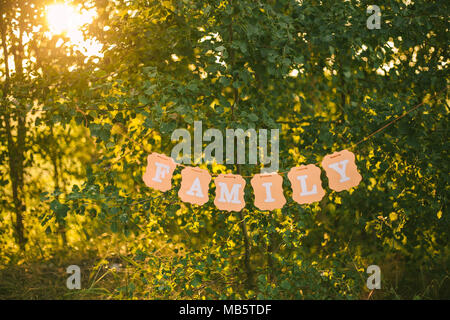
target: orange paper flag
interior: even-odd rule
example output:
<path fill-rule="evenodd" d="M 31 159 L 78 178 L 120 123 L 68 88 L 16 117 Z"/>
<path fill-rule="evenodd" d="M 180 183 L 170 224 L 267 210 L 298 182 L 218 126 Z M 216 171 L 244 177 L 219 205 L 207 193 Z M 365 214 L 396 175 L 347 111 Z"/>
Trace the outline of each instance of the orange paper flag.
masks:
<path fill-rule="evenodd" d="M 242 176 L 238 175 L 230 174 L 221 174 L 214 180 L 216 187 L 216 194 L 215 198 L 214 203 L 218 209 L 222 210 L 231 211 L 241 211 L 245 207 L 244 194 L 244 188 L 246 183 Z"/>
<path fill-rule="evenodd" d="M 329 187 L 333 190 L 338 191 L 347 190 L 358 185 L 362 179 L 362 178 L 357 169 L 355 162 L 355 156 L 352 152 L 345 150 L 341 150 L 343 151 L 333 153 L 333 154 L 325 156 L 322 162 L 322 166 L 325 170 L 329 181 Z"/>
<path fill-rule="evenodd" d="M 254 203 L 257 208 L 261 210 L 270 210 L 279 209 L 283 207 L 286 202 L 283 192 L 282 186 L 283 178 L 279 174 L 275 173 L 271 173 L 267 174 L 255 174 L 251 180 L 251 184 L 253 188 L 255 197 L 255 201 Z"/>
<path fill-rule="evenodd" d="M 291 168 L 288 174 L 288 177 L 291 183 L 292 188 L 293 192 L 293 200 L 300 204 L 308 204 L 320 201 L 326 193 L 322 187 L 320 175 L 321 175 L 321 170 L 316 166 L 312 164 L 308 165 L 304 165 L 297 167 Z"/>
<path fill-rule="evenodd" d="M 171 185 L 172 175 L 176 167 L 176 164 L 172 158 L 161 154 L 155 153 L 151 153 L 147 158 L 147 165 L 146 170 L 143 176 L 143 180 L 147 186 L 164 192 L 171 189 Z"/>
<path fill-rule="evenodd" d="M 180 188 L 178 194 L 182 201 L 194 204 L 201 205 L 205 204 L 209 200 L 208 193 L 209 188 L 209 184 L 211 180 L 211 176 L 207 170 L 202 169 L 194 167 L 185 167 L 181 172 L 182 179 Z"/>

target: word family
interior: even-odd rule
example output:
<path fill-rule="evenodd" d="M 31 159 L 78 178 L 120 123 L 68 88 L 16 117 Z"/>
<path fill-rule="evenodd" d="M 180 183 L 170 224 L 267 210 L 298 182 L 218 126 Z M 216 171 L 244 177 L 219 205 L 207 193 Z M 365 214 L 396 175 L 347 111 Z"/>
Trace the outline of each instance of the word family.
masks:
<path fill-rule="evenodd" d="M 355 161 L 355 156 L 351 151 L 343 150 L 324 157 L 321 164 L 326 173 L 330 189 L 338 192 L 355 187 L 359 184 L 362 178 L 357 169 Z M 287 175 L 291 184 L 293 200 L 300 204 L 308 204 L 320 201 L 325 194 L 321 181 L 321 169 L 313 164 L 309 164 L 291 168 Z M 278 172 L 255 174 L 250 181 L 254 194 L 254 205 L 261 210 L 273 210 L 282 208 L 286 202 L 282 187 L 283 179 Z M 220 174 L 213 180 L 216 188 L 214 203 L 219 210 L 232 211 L 240 211 L 245 207 L 244 192 L 246 181 L 240 174 Z M 209 187 L 212 177 L 207 170 L 195 167 L 186 166 L 181 172 L 181 186 L 178 192 L 180 199 L 184 202 L 200 205 L 205 204 L 209 199 Z M 165 192 L 172 188 L 172 175 L 177 165 L 171 157 L 156 153 L 151 153 L 147 159 L 147 168 L 142 178 L 147 186 L 157 190 Z"/>

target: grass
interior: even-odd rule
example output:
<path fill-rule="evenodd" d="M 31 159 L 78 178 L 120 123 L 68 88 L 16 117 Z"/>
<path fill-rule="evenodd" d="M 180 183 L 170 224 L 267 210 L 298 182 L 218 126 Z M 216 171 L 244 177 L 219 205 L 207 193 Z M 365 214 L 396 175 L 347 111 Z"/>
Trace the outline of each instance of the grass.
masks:
<path fill-rule="evenodd" d="M 127 247 L 122 240 L 107 236 L 95 238 L 91 246 L 85 247 L 81 250 L 76 246 L 63 246 L 52 252 L 45 250 L 46 254 L 42 255 L 40 249 L 34 248 L 36 255 L 32 253 L 33 247 L 25 254 L 18 254 L 6 264 L 0 264 L 0 300 L 11 300 L 22 299 L 26 300 L 117 299 L 179 299 L 184 297 L 175 289 L 167 294 L 160 292 L 152 281 L 157 272 L 144 260 L 138 263 L 127 254 Z M 439 272 L 441 278 L 435 278 L 436 274 L 425 274 L 421 272 L 413 279 L 405 277 L 409 272 L 400 268 L 393 267 L 391 263 L 383 266 L 382 283 L 382 289 L 373 291 L 359 298 L 364 299 L 441 299 L 450 296 L 450 278 L 445 266 Z M 163 240 L 153 242 L 154 246 L 160 249 L 153 251 L 152 257 L 157 259 L 159 265 L 170 264 L 175 255 Z M 71 275 L 66 272 L 68 265 L 78 265 L 81 270 L 81 290 L 69 290 L 66 285 L 67 278 Z M 214 284 L 207 284 L 218 292 L 223 291 L 226 284 L 218 282 Z M 216 298 L 205 293 L 207 300 Z M 146 283 L 142 282 L 142 274 L 147 278 Z"/>

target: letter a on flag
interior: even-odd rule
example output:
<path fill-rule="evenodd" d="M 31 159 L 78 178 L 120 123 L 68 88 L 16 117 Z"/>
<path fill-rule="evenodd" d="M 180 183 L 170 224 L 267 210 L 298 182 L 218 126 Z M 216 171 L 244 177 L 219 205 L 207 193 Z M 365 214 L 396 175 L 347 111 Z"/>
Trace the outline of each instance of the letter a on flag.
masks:
<path fill-rule="evenodd" d="M 345 150 L 341 150 L 343 151 L 333 153 L 333 154 L 325 156 L 322 162 L 322 166 L 325 170 L 329 181 L 329 186 L 332 190 L 339 191 L 347 190 L 358 185 L 362 179 L 362 177 L 359 173 L 356 166 L 355 161 L 355 156 L 352 152 Z"/>
<path fill-rule="evenodd" d="M 230 174 L 221 174 L 214 180 L 216 187 L 216 194 L 215 198 L 214 203 L 218 209 L 222 210 L 239 212 L 245 207 L 244 194 L 244 188 L 246 183 L 242 176 L 238 175 Z"/>
<path fill-rule="evenodd" d="M 255 174 L 251 180 L 251 184 L 253 188 L 255 197 L 255 201 L 254 203 L 257 208 L 261 210 L 270 210 L 279 209 L 283 207 L 286 202 L 283 192 L 282 186 L 283 178 L 279 174 L 275 173 L 270 173 L 266 174 Z"/>
<path fill-rule="evenodd" d="M 164 192 L 171 189 L 172 185 L 171 186 L 172 174 L 176 167 L 176 164 L 172 158 L 165 155 L 160 154 L 156 153 L 151 153 L 147 158 L 147 165 L 146 170 L 143 176 L 143 180 L 147 186 Z"/>
<path fill-rule="evenodd" d="M 191 167 L 185 167 L 181 172 L 182 179 L 180 188 L 178 194 L 182 201 L 194 204 L 201 205 L 205 204 L 209 199 L 208 192 L 209 188 L 209 184 L 211 180 L 211 176 L 208 171 L 203 169 Z"/>
<path fill-rule="evenodd" d="M 288 174 L 288 177 L 291 183 L 293 194 L 292 193 L 293 200 L 300 204 L 308 204 L 320 201 L 326 193 L 322 187 L 320 175 L 321 175 L 321 170 L 316 166 L 312 164 L 308 165 L 304 165 L 297 167 L 291 168 Z"/>

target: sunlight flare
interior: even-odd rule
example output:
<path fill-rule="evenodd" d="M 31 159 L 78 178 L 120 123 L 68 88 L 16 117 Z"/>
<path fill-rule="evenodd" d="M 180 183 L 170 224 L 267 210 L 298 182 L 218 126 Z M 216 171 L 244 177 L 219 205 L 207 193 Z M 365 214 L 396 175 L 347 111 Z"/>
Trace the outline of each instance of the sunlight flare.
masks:
<path fill-rule="evenodd" d="M 47 19 L 49 30 L 49 37 L 60 35 L 65 35 L 71 40 L 68 44 L 73 46 L 87 56 L 102 56 L 101 52 L 102 46 L 99 42 L 91 39 L 87 40 L 83 35 L 82 28 L 86 25 L 91 23 L 97 14 L 95 9 L 88 10 L 73 6 L 66 3 L 56 3 L 46 7 L 47 15 Z"/>

